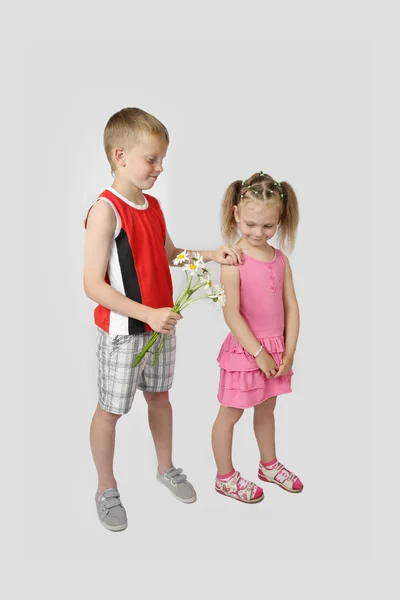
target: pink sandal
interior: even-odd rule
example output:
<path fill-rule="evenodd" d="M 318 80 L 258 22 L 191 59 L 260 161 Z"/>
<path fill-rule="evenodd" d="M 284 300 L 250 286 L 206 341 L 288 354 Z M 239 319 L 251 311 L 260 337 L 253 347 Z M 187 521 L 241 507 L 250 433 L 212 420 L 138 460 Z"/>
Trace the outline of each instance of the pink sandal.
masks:
<path fill-rule="evenodd" d="M 277 461 L 271 468 L 267 468 L 260 462 L 259 466 L 258 477 L 263 481 L 276 484 L 286 491 L 293 493 L 300 493 L 303 489 L 303 485 L 299 478 L 293 473 L 285 468 L 282 464 Z"/>
<path fill-rule="evenodd" d="M 245 503 L 257 503 L 263 500 L 264 496 L 262 488 L 258 486 L 253 482 L 247 481 L 240 476 L 240 472 L 236 471 L 230 478 L 222 480 L 216 477 L 215 486 L 215 490 L 219 493 Z"/>

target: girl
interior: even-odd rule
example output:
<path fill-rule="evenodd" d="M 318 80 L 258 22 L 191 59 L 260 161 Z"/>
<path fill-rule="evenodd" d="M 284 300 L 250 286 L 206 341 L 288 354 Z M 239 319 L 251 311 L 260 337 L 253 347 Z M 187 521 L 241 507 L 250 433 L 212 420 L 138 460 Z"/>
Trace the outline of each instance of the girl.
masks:
<path fill-rule="evenodd" d="M 298 477 L 276 460 L 274 412 L 277 396 L 291 392 L 292 367 L 299 331 L 299 313 L 289 261 L 281 251 L 269 245 L 269 241 L 277 231 L 283 246 L 293 250 L 299 218 L 297 198 L 291 186 L 285 182 L 280 183 L 261 171 L 244 181 L 235 181 L 227 188 L 222 206 L 222 226 L 224 237 L 231 242 L 236 240 L 239 228 L 241 236 L 237 244 L 242 254 L 243 262 L 238 266 L 221 267 L 221 280 L 225 289 L 227 300 L 224 310 L 225 320 L 231 331 L 222 345 L 218 358 L 220 369 L 220 382 L 218 396 L 221 406 L 212 430 L 212 441 L 217 470 L 215 489 L 221 494 L 248 503 L 256 503 L 263 499 L 263 490 L 254 483 L 243 479 L 232 465 L 232 447 L 233 429 L 246 408 L 254 407 L 254 430 L 260 453 L 258 476 L 262 481 L 274 483 L 292 493 L 302 492 L 303 485 Z"/>

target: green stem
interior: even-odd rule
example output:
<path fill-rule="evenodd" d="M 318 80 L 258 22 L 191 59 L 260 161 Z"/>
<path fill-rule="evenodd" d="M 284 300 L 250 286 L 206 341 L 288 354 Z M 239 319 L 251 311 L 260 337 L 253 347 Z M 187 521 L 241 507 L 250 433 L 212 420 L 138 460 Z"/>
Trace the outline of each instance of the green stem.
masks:
<path fill-rule="evenodd" d="M 185 272 L 186 282 L 184 287 L 183 285 L 183 289 L 179 295 L 175 303 L 175 306 L 179 304 L 179 303 L 183 298 L 186 294 L 190 286 L 190 282 L 188 282 L 188 274 L 186 270 Z"/>
<path fill-rule="evenodd" d="M 161 334 L 157 332 L 153 332 L 153 333 L 145 347 L 141 350 L 141 352 L 137 355 L 133 364 L 133 367 L 136 367 L 140 362 L 149 349 L 153 346 L 156 341 Z"/>
<path fill-rule="evenodd" d="M 154 367 L 158 361 L 164 346 L 165 342 L 165 335 L 163 335 L 161 340 L 154 360 L 152 364 L 153 364 Z"/>
<path fill-rule="evenodd" d="M 201 299 L 207 298 L 212 299 L 212 297 L 205 295 L 206 296 L 202 296 L 195 298 L 194 298 L 186 302 L 185 304 L 181 305 L 180 309 L 182 310 L 194 302 L 195 302 Z"/>

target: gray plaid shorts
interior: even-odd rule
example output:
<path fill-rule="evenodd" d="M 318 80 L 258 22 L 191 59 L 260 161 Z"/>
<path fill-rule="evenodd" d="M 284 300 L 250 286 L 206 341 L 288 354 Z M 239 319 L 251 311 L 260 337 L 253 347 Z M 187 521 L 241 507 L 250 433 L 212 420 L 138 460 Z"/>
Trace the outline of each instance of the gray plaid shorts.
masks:
<path fill-rule="evenodd" d="M 130 410 L 137 389 L 146 392 L 161 392 L 168 391 L 172 385 L 174 373 L 176 350 L 176 338 L 175 333 L 165 336 L 165 343 L 156 366 L 152 365 L 161 340 L 161 336 L 143 358 L 137 367 L 133 368 L 133 363 L 137 355 L 146 344 L 152 334 L 147 332 L 133 335 L 121 335 L 109 334 L 98 327 L 98 343 L 97 348 L 99 405 L 105 411 L 116 414 L 126 414 Z"/>

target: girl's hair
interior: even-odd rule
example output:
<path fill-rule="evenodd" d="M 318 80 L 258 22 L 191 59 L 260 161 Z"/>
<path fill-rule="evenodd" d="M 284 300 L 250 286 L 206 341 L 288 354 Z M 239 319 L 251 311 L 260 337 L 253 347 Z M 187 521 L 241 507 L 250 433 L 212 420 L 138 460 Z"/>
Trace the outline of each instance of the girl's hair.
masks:
<path fill-rule="evenodd" d="M 131 145 L 138 143 L 142 139 L 143 135 L 156 135 L 164 139 L 167 144 L 169 144 L 169 135 L 165 126 L 154 116 L 138 108 L 128 107 L 123 109 L 111 116 L 106 125 L 104 132 L 104 146 L 107 157 L 110 164 L 112 175 L 115 169 L 113 157 L 113 149 L 120 146 Z"/>
<path fill-rule="evenodd" d="M 280 217 L 277 231 L 279 240 L 279 245 L 290 251 L 294 249 L 299 218 L 299 213 L 297 197 L 291 185 L 287 182 L 279 182 L 261 171 L 254 174 L 248 179 L 243 181 L 237 180 L 230 184 L 225 193 L 222 204 L 222 233 L 226 241 L 230 243 L 235 242 L 238 236 L 237 225 L 234 215 L 234 206 L 238 206 L 239 212 L 241 206 L 248 201 L 258 201 L 277 204 Z"/>

